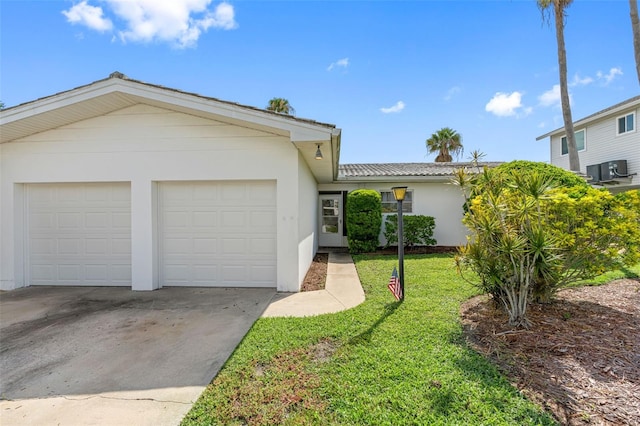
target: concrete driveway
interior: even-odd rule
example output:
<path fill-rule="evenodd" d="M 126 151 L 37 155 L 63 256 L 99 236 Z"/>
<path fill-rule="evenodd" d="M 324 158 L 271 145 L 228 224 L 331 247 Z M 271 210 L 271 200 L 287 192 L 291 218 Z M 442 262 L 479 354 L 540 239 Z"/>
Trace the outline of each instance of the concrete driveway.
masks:
<path fill-rule="evenodd" d="M 127 288 L 65 287 L 31 287 L 0 294 L 0 425 L 177 425 L 215 375 L 255 321 L 262 313 L 275 293 L 275 289 L 168 288 L 150 292 L 134 292 Z"/>

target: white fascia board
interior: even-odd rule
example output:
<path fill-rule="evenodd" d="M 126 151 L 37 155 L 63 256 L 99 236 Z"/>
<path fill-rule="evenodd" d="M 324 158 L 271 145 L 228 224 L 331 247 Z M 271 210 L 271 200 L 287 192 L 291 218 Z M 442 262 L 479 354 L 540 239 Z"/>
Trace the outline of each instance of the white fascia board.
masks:
<path fill-rule="evenodd" d="M 0 115 L 0 125 L 2 125 L 17 121 L 41 114 L 70 105 L 90 100 L 99 96 L 114 92 L 109 85 L 110 80 L 83 87 L 36 100 L 4 110 Z"/>
<path fill-rule="evenodd" d="M 621 112 L 640 105 L 640 98 L 637 98 L 631 102 L 622 104 L 614 108 L 608 109 L 602 111 L 573 122 L 573 126 L 574 128 L 587 126 L 590 123 L 598 121 L 608 117 L 617 115 Z M 565 132 L 565 127 L 563 126 L 545 134 L 537 137 L 536 141 L 566 133 Z"/>
<path fill-rule="evenodd" d="M 155 101 L 212 114 L 256 125 L 281 130 L 277 133 L 288 132 L 292 142 L 328 140 L 334 129 L 330 127 L 311 123 L 307 123 L 265 112 L 258 110 L 254 110 L 241 106 L 205 98 L 195 95 L 152 86 L 148 86 L 125 80 L 120 80 L 121 85 L 127 88 L 126 93 Z"/>
<path fill-rule="evenodd" d="M 335 129 L 329 126 L 303 122 L 257 110 L 253 111 L 249 108 L 206 98 L 196 95 L 119 78 L 110 78 L 105 80 L 40 99 L 2 111 L 0 115 L 0 125 L 6 124 L 67 106 L 96 98 L 103 95 L 117 92 L 165 104 L 167 108 L 174 106 L 198 111 L 273 129 L 280 134 L 290 133 L 293 141 L 329 140 Z"/>

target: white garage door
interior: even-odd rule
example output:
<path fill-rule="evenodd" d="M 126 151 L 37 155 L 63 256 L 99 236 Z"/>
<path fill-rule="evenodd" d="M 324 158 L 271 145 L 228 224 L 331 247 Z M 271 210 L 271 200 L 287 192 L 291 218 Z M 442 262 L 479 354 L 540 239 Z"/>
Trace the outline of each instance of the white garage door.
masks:
<path fill-rule="evenodd" d="M 203 182 L 164 182 L 159 184 L 159 277 L 161 286 L 197 286 L 276 287 L 276 186 L 274 181 L 207 181 Z"/>
<path fill-rule="evenodd" d="M 27 184 L 27 281 L 32 285 L 72 285 L 131 286 L 131 240 L 130 187 L 129 183 L 65 183 L 61 184 Z"/>

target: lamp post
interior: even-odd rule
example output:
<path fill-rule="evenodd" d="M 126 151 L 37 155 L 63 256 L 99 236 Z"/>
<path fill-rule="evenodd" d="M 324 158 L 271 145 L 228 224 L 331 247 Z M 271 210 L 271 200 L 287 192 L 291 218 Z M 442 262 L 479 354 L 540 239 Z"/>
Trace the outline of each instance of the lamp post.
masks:
<path fill-rule="evenodd" d="M 398 250 L 399 272 L 399 277 L 401 293 L 401 300 L 404 300 L 405 293 L 404 292 L 404 250 L 403 227 L 403 214 L 402 203 L 406 195 L 407 187 L 403 186 L 404 187 L 395 187 L 391 188 L 397 202 L 398 218 Z"/>

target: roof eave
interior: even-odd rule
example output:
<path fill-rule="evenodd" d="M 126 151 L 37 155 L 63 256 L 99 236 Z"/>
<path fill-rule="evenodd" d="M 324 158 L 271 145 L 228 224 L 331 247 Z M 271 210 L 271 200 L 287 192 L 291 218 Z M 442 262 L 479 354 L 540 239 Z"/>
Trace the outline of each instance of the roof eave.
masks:
<path fill-rule="evenodd" d="M 573 123 L 574 128 L 585 126 L 591 122 L 600 120 L 606 117 L 615 115 L 629 108 L 640 105 L 640 96 L 636 96 L 622 102 L 578 120 Z M 536 140 L 537 141 L 550 137 L 565 133 L 565 127 L 563 126 L 545 134 L 537 137 Z"/>

